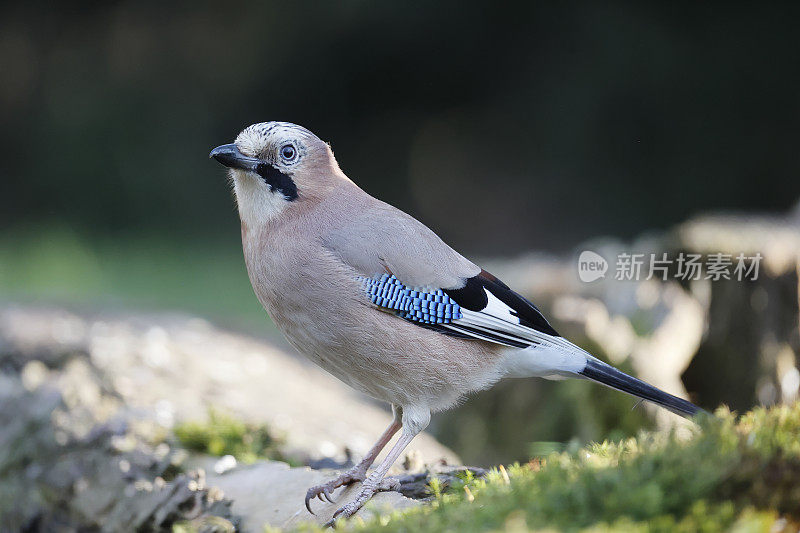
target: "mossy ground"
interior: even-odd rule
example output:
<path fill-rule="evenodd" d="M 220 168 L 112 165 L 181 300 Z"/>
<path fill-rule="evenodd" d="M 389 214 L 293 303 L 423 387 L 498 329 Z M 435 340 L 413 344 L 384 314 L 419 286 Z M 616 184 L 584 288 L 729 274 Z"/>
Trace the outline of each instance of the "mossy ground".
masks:
<path fill-rule="evenodd" d="M 433 486 L 433 503 L 406 512 L 381 516 L 371 521 L 353 520 L 346 524 L 347 529 L 398 532 L 441 531 L 513 531 L 536 530 L 565 531 L 707 532 L 726 531 L 797 531 L 800 526 L 800 403 L 790 407 L 760 408 L 739 417 L 721 408 L 712 419 L 702 420 L 689 438 L 679 438 L 673 434 L 642 433 L 639 437 L 613 443 L 594 444 L 571 453 L 558 453 L 524 464 L 494 470 L 484 479 L 468 479 L 442 493 L 439 487 Z"/>
<path fill-rule="evenodd" d="M 285 460 L 279 449 L 281 440 L 272 434 L 266 426 L 246 423 L 231 416 L 211 409 L 208 416 L 208 420 L 203 422 L 193 421 L 184 422 L 176 426 L 175 435 L 182 446 L 191 451 L 217 456 L 232 455 L 239 461 L 246 463 L 251 463 L 260 460 Z"/>

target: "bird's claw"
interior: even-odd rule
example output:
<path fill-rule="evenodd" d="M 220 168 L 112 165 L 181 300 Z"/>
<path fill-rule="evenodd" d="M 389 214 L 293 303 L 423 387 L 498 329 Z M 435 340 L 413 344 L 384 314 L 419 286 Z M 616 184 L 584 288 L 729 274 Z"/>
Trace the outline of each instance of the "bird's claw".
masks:
<path fill-rule="evenodd" d="M 307 492 L 305 499 L 305 506 L 311 514 L 315 514 L 311 508 L 310 503 L 315 497 L 324 503 L 326 500 L 331 503 L 335 503 L 333 496 L 333 492 L 337 488 L 351 484 L 355 482 L 360 482 L 364 480 L 365 476 L 359 472 L 345 472 L 336 478 L 325 483 L 311 488 Z"/>
<path fill-rule="evenodd" d="M 331 519 L 322 527 L 330 527 L 334 528 L 338 518 L 348 518 L 357 512 L 372 496 L 378 492 L 399 490 L 401 486 L 400 480 L 393 478 L 385 478 L 376 484 L 371 486 L 367 480 L 356 498 L 335 511 Z"/>
<path fill-rule="evenodd" d="M 347 512 L 346 509 L 351 504 L 349 504 L 342 507 L 335 511 L 331 519 L 323 525 L 323 528 L 335 528 L 336 522 L 340 515 Z M 359 509 L 357 508 L 343 516 L 343 518 L 347 518 L 353 514 Z"/>
<path fill-rule="evenodd" d="M 338 518 L 348 518 L 355 514 L 372 496 L 377 491 L 369 489 L 366 490 L 362 490 L 358 497 L 354 500 L 346 504 L 334 512 L 332 518 L 323 527 L 334 527 Z"/>

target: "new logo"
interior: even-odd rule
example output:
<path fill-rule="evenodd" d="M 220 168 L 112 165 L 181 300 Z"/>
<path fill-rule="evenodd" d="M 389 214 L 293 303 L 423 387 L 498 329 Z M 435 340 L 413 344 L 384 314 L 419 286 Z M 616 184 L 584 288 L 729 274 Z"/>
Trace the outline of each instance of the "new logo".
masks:
<path fill-rule="evenodd" d="M 581 281 L 586 282 L 592 282 L 604 277 L 608 269 L 608 262 L 600 255 L 592 251 L 586 250 L 581 253 L 578 260 L 578 274 Z"/>

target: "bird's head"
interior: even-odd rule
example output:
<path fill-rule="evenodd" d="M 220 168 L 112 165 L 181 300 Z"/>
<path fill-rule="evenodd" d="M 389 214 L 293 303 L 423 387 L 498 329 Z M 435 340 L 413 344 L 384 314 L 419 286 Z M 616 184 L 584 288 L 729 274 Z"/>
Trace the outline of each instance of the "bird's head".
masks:
<path fill-rule="evenodd" d="M 248 225 L 258 224 L 262 225 L 288 209 L 323 197 L 328 189 L 337 183 L 347 179 L 341 172 L 328 145 L 307 129 L 291 123 L 281 122 L 264 122 L 251 125 L 243 130 L 233 143 L 220 146 L 211 151 L 209 156 L 230 169 L 229 173 L 232 180 L 242 222 Z"/>

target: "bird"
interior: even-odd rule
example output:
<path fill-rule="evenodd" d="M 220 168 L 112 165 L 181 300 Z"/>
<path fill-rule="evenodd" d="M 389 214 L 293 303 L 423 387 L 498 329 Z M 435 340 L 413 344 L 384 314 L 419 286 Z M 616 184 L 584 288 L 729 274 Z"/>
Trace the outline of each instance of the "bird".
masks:
<path fill-rule="evenodd" d="M 412 440 L 428 426 L 432 413 L 446 410 L 471 393 L 487 389 L 505 377 L 584 378 L 653 403 L 689 419 L 704 411 L 690 402 L 670 394 L 622 372 L 559 335 L 537 306 L 494 276 L 454 250 L 422 222 L 365 192 L 340 169 L 330 145 L 301 125 L 272 121 L 252 124 L 240 132 L 234 142 L 213 148 L 209 156 L 227 168 L 239 214 L 244 259 L 255 295 L 289 343 L 310 360 L 353 388 L 392 406 L 392 422 L 360 462 L 324 484 L 308 489 L 304 502 L 310 513 L 313 498 L 334 503 L 334 490 L 361 481 L 356 498 L 339 507 L 330 523 L 353 515 L 378 491 L 398 489 L 398 482 L 386 474 Z M 379 465 L 369 472 L 380 453 L 399 431 L 400 436 Z"/>

